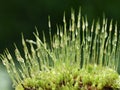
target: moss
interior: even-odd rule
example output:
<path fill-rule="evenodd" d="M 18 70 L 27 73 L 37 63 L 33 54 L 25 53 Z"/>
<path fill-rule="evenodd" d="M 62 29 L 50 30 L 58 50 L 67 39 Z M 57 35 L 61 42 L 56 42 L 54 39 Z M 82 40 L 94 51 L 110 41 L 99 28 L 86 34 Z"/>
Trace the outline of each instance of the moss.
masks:
<path fill-rule="evenodd" d="M 81 16 L 81 11 L 79 11 L 78 16 L 76 19 L 74 10 L 72 10 L 71 17 L 69 24 L 67 23 L 65 18 L 65 14 L 64 13 L 63 21 L 63 25 L 59 26 L 57 26 L 57 32 L 56 34 L 52 36 L 51 31 L 51 29 L 52 31 L 50 19 L 48 23 L 49 29 L 49 45 L 43 32 L 43 40 L 41 41 L 39 37 L 39 34 L 37 30 L 34 34 L 36 41 L 30 40 L 25 40 L 22 34 L 22 41 L 24 56 L 22 56 L 20 51 L 19 50 L 15 44 L 15 56 L 17 61 L 19 65 L 19 67 L 17 67 L 11 54 L 10 54 L 8 49 L 5 50 L 4 54 L 1 54 L 0 58 L 1 58 L 3 63 L 7 69 L 8 72 L 11 77 L 12 80 L 16 90 L 113 90 L 119 88 L 120 88 L 120 75 L 117 73 L 118 65 L 120 59 L 119 54 L 120 56 L 120 43 L 117 26 L 117 21 L 114 26 L 112 19 L 110 23 L 109 24 L 104 16 L 103 20 L 98 20 L 96 23 L 94 20 L 91 26 L 88 25 L 87 17 L 85 17 Z M 28 47 L 29 44 L 29 49 Z"/>
<path fill-rule="evenodd" d="M 120 84 L 120 83 L 116 82 L 119 80 L 120 82 L 119 74 L 115 71 L 107 67 L 93 66 L 89 65 L 88 68 L 79 70 L 76 68 L 66 68 L 65 66 L 64 70 L 53 69 L 49 71 L 43 72 L 42 71 L 39 75 L 32 78 L 27 78 L 18 86 L 15 88 L 20 88 L 20 85 L 22 85 L 22 89 L 18 89 L 16 90 L 21 90 L 26 88 L 32 90 L 79 90 L 83 89 L 86 90 L 85 88 L 87 88 L 89 90 L 88 88 L 92 89 L 93 90 L 92 88 L 96 88 L 96 90 L 103 90 L 105 88 L 109 88 L 113 89 L 115 88 L 119 88 Z"/>

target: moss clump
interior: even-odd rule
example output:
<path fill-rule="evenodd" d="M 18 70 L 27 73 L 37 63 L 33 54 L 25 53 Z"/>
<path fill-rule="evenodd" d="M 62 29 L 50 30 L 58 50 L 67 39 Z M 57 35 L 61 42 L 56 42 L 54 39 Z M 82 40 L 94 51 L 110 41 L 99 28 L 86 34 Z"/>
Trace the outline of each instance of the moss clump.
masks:
<path fill-rule="evenodd" d="M 63 66 L 61 66 L 57 68 L 42 72 L 38 73 L 38 75 L 31 78 L 27 78 L 21 83 L 16 87 L 16 90 L 105 90 L 115 90 L 120 87 L 120 82 L 116 82 L 119 81 L 120 81 L 120 78 L 117 72 L 107 67 L 103 67 L 94 65 L 87 65 L 89 66 L 85 69 L 78 69 L 78 68 L 74 66 L 74 68 L 72 67 L 68 67 L 61 65 Z M 22 88 L 20 89 L 20 85 Z M 61 69 L 62 67 L 62 71 Z"/>
<path fill-rule="evenodd" d="M 120 77 L 118 73 L 117 74 L 118 64 L 120 59 L 119 54 L 120 56 L 120 43 L 117 26 L 117 22 L 114 24 L 112 20 L 108 23 L 106 18 L 104 17 L 102 21 L 99 20 L 95 22 L 94 20 L 90 27 L 88 24 L 87 17 L 85 17 L 81 16 L 81 12 L 78 13 L 78 16 L 76 20 L 75 15 L 73 9 L 71 15 L 70 24 L 66 23 L 65 15 L 64 14 L 63 21 L 63 25 L 61 26 L 57 26 L 57 32 L 56 34 L 52 36 L 51 31 L 52 30 L 50 21 L 48 22 L 49 30 L 49 39 L 50 43 L 48 44 L 44 34 L 43 35 L 43 41 L 40 40 L 38 32 L 34 33 L 34 35 L 36 39 L 36 41 L 30 40 L 26 40 L 25 42 L 23 35 L 22 36 L 22 40 L 24 56 L 22 56 L 19 50 L 15 44 L 15 55 L 17 62 L 18 60 L 19 67 L 16 67 L 15 63 L 13 58 L 7 49 L 6 48 L 5 53 L 0 56 L 2 60 L 4 65 L 5 65 L 12 80 L 16 90 L 113 90 L 119 88 L 120 88 Z M 28 50 L 28 43 L 30 47 Z"/>

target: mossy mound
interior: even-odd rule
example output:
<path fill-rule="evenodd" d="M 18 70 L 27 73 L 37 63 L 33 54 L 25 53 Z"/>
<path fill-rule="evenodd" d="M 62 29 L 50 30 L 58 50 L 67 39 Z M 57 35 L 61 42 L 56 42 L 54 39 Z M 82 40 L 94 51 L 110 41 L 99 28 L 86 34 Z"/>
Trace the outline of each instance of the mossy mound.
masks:
<path fill-rule="evenodd" d="M 53 69 L 47 71 L 43 71 L 39 73 L 35 76 L 31 78 L 26 78 L 21 84 L 16 87 L 16 90 L 117 90 L 115 89 L 120 88 L 120 77 L 117 72 L 107 67 L 103 67 L 94 65 L 95 66 L 90 65 L 87 67 L 80 70 L 74 66 L 70 67 L 65 67 L 67 66 L 63 65 L 61 67 Z"/>

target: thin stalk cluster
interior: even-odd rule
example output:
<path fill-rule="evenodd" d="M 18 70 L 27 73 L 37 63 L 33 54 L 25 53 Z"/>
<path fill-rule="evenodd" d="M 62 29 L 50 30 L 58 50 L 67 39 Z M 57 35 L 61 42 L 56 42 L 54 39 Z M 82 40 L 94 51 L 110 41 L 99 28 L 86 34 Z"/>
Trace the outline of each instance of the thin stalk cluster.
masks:
<path fill-rule="evenodd" d="M 80 9 L 77 18 L 75 18 L 75 14 L 74 10 L 71 10 L 71 18 L 67 24 L 66 19 L 66 17 L 64 13 L 63 20 L 63 25 L 57 25 L 57 31 L 55 35 L 52 35 L 51 31 L 51 29 L 52 31 L 50 19 L 48 23 L 49 29 L 49 35 L 48 35 L 50 43 L 47 42 L 44 32 L 43 35 L 43 41 L 40 40 L 38 31 L 36 30 L 34 34 L 36 41 L 30 40 L 25 40 L 22 34 L 22 41 L 24 56 L 22 56 L 20 51 L 19 50 L 15 44 L 15 57 L 17 58 L 13 58 L 11 54 L 9 52 L 7 48 L 4 53 L 5 54 L 1 54 L 0 57 L 8 72 L 11 77 L 12 81 L 13 81 L 14 87 L 20 86 L 25 89 L 17 89 L 19 90 L 59 90 L 55 88 L 58 88 L 61 90 L 63 90 L 63 86 L 67 86 L 67 84 L 69 88 L 64 90 L 67 90 L 88 90 L 82 87 L 84 86 L 87 88 L 92 85 L 93 85 L 94 88 L 99 88 L 98 90 L 103 88 L 106 84 L 108 81 L 103 80 L 105 84 L 103 85 L 97 83 L 102 79 L 105 79 L 113 74 L 113 76 L 110 80 L 115 82 L 115 84 L 111 83 L 112 88 L 113 87 L 118 87 L 115 80 L 116 78 L 120 80 L 119 75 L 117 74 L 119 59 L 120 61 L 120 45 L 119 34 L 117 27 L 117 22 L 114 24 L 112 19 L 109 24 L 107 19 L 103 16 L 103 20 L 93 21 L 89 26 L 87 17 L 83 17 L 81 14 L 81 10 Z M 15 65 L 15 60 L 17 60 L 19 68 L 16 63 Z M 94 81 L 91 76 L 92 74 L 93 78 L 96 77 Z M 102 74 L 106 74 L 105 78 Z M 29 44 L 30 48 L 27 48 Z M 96 90 L 98 89 L 94 89 L 92 90 Z M 67 78 L 64 80 L 62 79 Z M 49 88 L 45 87 L 50 87 L 50 89 Z M 87 84 L 87 86 L 84 85 Z M 106 72 L 103 71 L 105 70 Z M 116 74 L 113 73 L 115 72 Z M 50 82 L 52 83 L 47 83 Z M 108 87 L 110 86 L 109 84 Z"/>

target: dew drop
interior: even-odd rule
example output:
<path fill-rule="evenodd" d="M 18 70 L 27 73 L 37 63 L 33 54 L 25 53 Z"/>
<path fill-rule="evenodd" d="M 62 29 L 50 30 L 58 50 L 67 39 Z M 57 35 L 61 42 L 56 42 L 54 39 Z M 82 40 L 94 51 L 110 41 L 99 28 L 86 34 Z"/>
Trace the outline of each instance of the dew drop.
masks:
<path fill-rule="evenodd" d="M 88 42 L 92 41 L 91 40 L 91 37 L 89 35 L 87 38 Z"/>
<path fill-rule="evenodd" d="M 10 70 L 7 70 L 8 73 L 10 73 Z"/>
<path fill-rule="evenodd" d="M 108 35 L 107 32 L 105 32 L 105 39 Z"/>
<path fill-rule="evenodd" d="M 5 65 L 7 65 L 5 60 L 3 60 L 3 65 L 7 66 Z"/>

